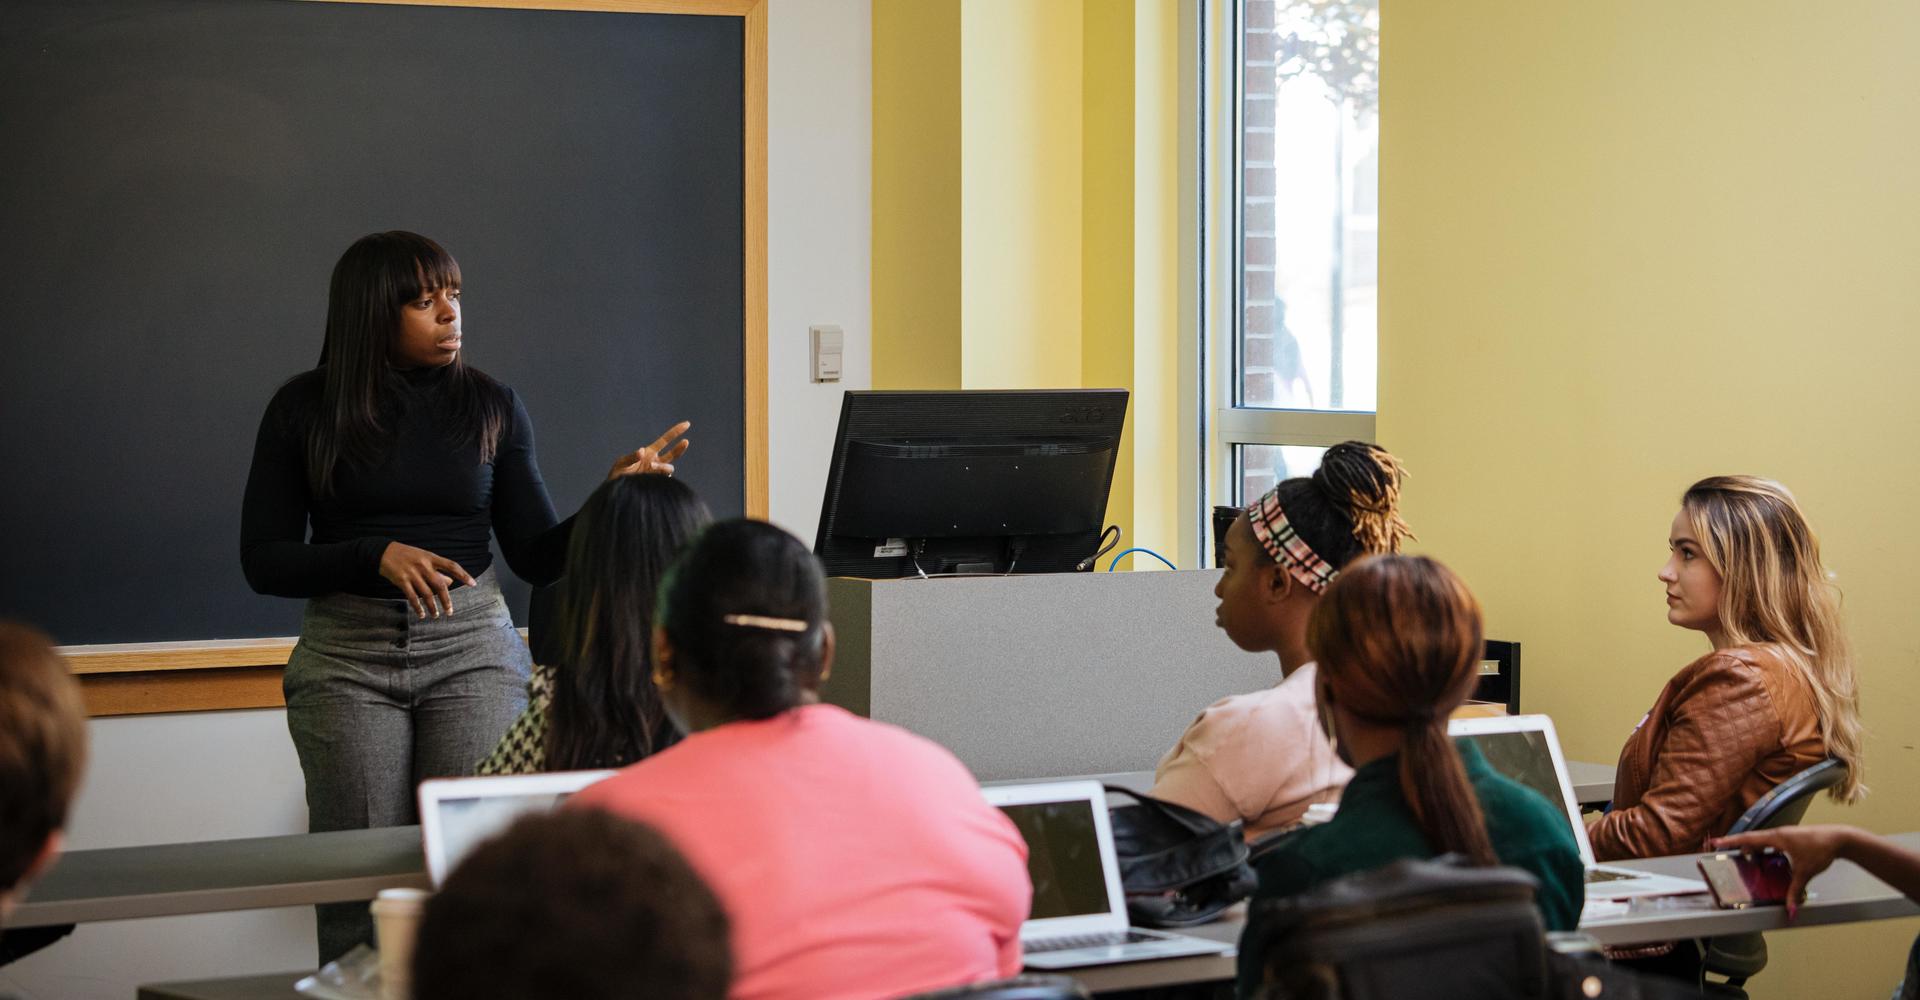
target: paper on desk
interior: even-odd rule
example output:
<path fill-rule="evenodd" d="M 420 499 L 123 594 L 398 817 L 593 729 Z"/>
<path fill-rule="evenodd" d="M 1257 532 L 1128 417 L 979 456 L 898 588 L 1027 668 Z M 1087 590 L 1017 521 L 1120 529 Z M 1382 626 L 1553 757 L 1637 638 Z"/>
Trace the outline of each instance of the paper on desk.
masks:
<path fill-rule="evenodd" d="M 379 956 L 377 951 L 361 943 L 311 976 L 299 980 L 295 985 L 295 991 L 301 995 L 319 1000 L 381 1000 L 381 985 Z"/>
<path fill-rule="evenodd" d="M 1612 900 L 1590 899 L 1585 904 L 1581 912 L 1581 922 L 1618 918 L 1626 916 L 1629 911 L 1630 900 Z"/>

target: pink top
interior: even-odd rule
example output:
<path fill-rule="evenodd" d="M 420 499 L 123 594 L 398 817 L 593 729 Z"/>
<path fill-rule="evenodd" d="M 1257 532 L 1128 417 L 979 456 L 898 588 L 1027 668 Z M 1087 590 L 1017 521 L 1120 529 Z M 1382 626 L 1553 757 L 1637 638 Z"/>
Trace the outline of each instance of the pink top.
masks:
<path fill-rule="evenodd" d="M 713 888 L 732 921 L 736 1000 L 800 998 L 871 1000 L 1020 973 L 1019 930 L 1029 911 L 1031 893 L 1024 841 L 1009 819 L 985 801 L 974 778 L 949 752 L 928 740 L 828 705 L 808 705 L 762 721 L 734 722 L 698 733 L 573 796 L 568 805 L 593 805 L 651 824 L 672 840 Z"/>
<path fill-rule="evenodd" d="M 1222 822 L 1242 819 L 1249 842 L 1299 823 L 1310 804 L 1337 801 L 1353 771 L 1339 760 L 1320 724 L 1315 701 L 1315 664 L 1307 663 L 1270 689 L 1226 698 L 1205 709 L 1159 763 L 1151 795 L 1198 810 Z"/>

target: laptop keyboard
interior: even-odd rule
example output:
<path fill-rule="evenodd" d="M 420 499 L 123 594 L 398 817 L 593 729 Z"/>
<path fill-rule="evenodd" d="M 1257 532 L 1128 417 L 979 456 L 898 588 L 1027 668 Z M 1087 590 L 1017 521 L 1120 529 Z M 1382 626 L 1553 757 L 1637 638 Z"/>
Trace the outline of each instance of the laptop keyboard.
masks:
<path fill-rule="evenodd" d="M 1620 871 L 1589 868 L 1585 871 L 1584 884 L 1593 884 L 1641 878 L 1641 874 L 1632 874 Z"/>
<path fill-rule="evenodd" d="M 1023 942 L 1023 950 L 1028 953 L 1054 952 L 1074 949 L 1107 947 L 1144 942 L 1163 941 L 1160 936 L 1130 929 L 1124 931 L 1056 937 Z"/>

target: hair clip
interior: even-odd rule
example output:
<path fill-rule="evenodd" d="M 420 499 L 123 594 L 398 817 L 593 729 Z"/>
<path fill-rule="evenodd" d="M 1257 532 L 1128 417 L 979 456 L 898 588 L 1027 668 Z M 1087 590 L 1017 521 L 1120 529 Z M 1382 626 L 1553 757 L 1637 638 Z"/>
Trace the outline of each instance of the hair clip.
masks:
<path fill-rule="evenodd" d="M 795 619 L 746 614 L 727 614 L 722 619 L 726 624 L 747 627 L 797 633 L 807 631 L 810 626 L 807 622 Z"/>

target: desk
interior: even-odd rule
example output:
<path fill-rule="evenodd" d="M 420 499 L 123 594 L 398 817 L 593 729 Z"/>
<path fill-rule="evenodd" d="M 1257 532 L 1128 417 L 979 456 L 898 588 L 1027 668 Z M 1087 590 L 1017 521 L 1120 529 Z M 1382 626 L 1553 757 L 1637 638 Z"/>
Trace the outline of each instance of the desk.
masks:
<path fill-rule="evenodd" d="M 311 972 L 287 972 L 260 976 L 140 985 L 135 1000 L 302 1000 L 301 995 L 294 990 L 293 985 Z"/>
<path fill-rule="evenodd" d="M 381 888 L 428 888 L 419 826 L 366 830 L 68 852 L 7 921 L 12 928 L 373 899 Z"/>
<path fill-rule="evenodd" d="M 418 826 L 369 830 L 67 852 L 10 920 L 9 926 L 26 927 L 372 899 L 381 888 L 428 888 Z M 1572 761 L 1569 765 L 1582 801 L 1604 784 L 1610 795 L 1612 768 Z M 1080 776 L 1142 791 L 1153 785 L 1150 770 Z"/>
<path fill-rule="evenodd" d="M 1840 862 L 1812 882 L 1812 896 L 1794 923 L 1787 924 L 1783 908 L 1718 910 L 1705 895 L 1644 902 L 1628 914 L 1583 922 L 1581 929 L 1606 945 L 1622 945 L 1757 931 L 1768 931 L 1920 915 L 1920 907 L 1849 862 Z M 1206 956 L 1105 966 L 1071 971 L 1071 975 L 1096 993 L 1232 980 L 1236 970 L 1233 956 Z M 291 1000 L 295 995 L 290 986 L 302 973 L 287 973 L 270 976 L 141 987 L 140 1000 Z M 1225 919 L 1183 932 L 1223 941 L 1237 941 L 1243 928 L 1245 906 L 1233 908 Z M 1693 875 L 1694 856 L 1635 861 L 1626 865 L 1667 874 Z M 1920 833 L 1907 833 L 1892 838 L 1909 849 L 1920 850 Z"/>
<path fill-rule="evenodd" d="M 1581 929 L 1606 945 L 1623 945 L 1760 931 L 1770 931 L 1920 915 L 1920 907 L 1849 861 L 1839 861 L 1809 885 L 1809 898 L 1794 922 L 1788 924 L 1783 907 L 1762 907 L 1739 910 L 1717 909 L 1705 894 L 1635 901 L 1632 911 L 1623 915 L 1583 921 Z M 1697 878 L 1696 855 L 1620 863 L 1626 867 Z M 1904 833 L 1890 838 L 1909 850 L 1920 851 L 1920 833 Z"/>
<path fill-rule="evenodd" d="M 1601 764 L 1581 761 L 1569 760 L 1567 764 L 1570 779 L 1576 794 L 1576 800 L 1582 805 L 1601 805 L 1611 801 L 1614 787 L 1616 766 L 1612 764 Z"/>

